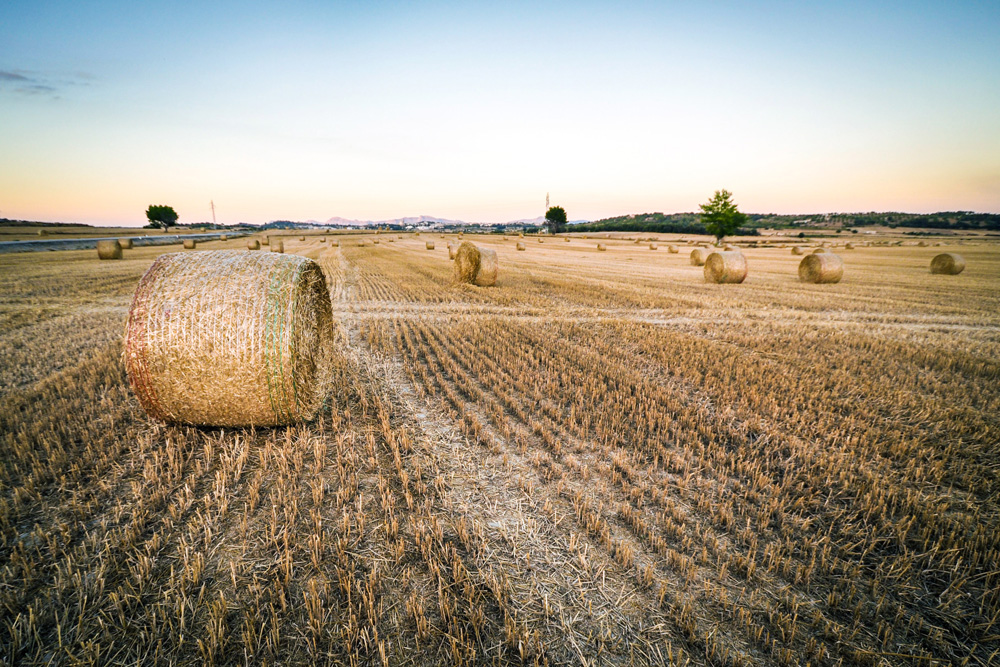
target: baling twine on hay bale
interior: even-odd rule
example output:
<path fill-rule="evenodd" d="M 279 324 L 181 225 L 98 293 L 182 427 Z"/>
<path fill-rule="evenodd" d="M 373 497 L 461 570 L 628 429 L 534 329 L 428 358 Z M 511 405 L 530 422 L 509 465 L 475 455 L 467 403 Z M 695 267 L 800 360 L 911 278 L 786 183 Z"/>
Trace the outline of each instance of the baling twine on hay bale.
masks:
<path fill-rule="evenodd" d="M 273 253 L 284 253 L 283 240 L 278 240 L 270 244 L 270 251 Z"/>
<path fill-rule="evenodd" d="M 710 253 L 709 249 L 698 247 L 693 249 L 690 255 L 690 263 L 694 266 L 704 266 Z"/>
<path fill-rule="evenodd" d="M 454 265 L 454 272 L 456 281 L 481 286 L 490 286 L 495 285 L 498 272 L 498 262 L 496 252 L 491 249 L 479 247 L 467 241 L 461 244 L 457 250 Z"/>
<path fill-rule="evenodd" d="M 321 269 L 313 260 L 293 255 L 229 251 L 162 254 L 140 280 L 132 302 L 125 331 L 124 362 L 132 388 L 149 417 L 167 422 L 217 426 L 272 426 L 312 419 L 327 394 L 333 344 L 333 321 L 329 295 Z"/>
<path fill-rule="evenodd" d="M 704 277 L 707 282 L 716 283 L 742 283 L 748 272 L 746 257 L 739 251 L 723 251 L 712 252 L 705 260 L 704 267 Z"/>
<path fill-rule="evenodd" d="M 97 242 L 97 248 L 98 258 L 101 260 L 105 260 L 122 259 L 122 249 L 118 240 L 101 240 Z"/>
<path fill-rule="evenodd" d="M 247 244 L 247 248 L 251 250 L 259 250 L 261 246 L 260 241 L 256 239 L 248 239 Z"/>
<path fill-rule="evenodd" d="M 966 263 L 963 257 L 955 253 L 942 253 L 937 255 L 932 259 L 930 267 L 932 274 L 957 275 L 961 273 L 966 267 Z"/>
<path fill-rule="evenodd" d="M 843 260 L 836 254 L 829 252 L 809 254 L 803 258 L 798 267 L 798 273 L 800 281 L 818 284 L 824 284 L 837 283 L 842 279 L 844 271 Z"/>
<path fill-rule="evenodd" d="M 133 249 L 133 242 L 132 238 L 119 238 L 118 242 L 122 249 Z"/>
<path fill-rule="evenodd" d="M 193 239 L 183 239 L 183 249 L 196 249 L 196 241 Z"/>

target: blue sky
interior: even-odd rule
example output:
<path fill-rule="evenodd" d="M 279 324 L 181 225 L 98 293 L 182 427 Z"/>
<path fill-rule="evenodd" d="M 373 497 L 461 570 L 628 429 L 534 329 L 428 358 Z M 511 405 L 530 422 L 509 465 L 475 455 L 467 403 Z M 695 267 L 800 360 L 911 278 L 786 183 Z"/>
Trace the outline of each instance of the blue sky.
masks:
<path fill-rule="evenodd" d="M 743 211 L 772 212 L 1000 210 L 1000 3 L 886 2 L 823 4 L 782 2 L 600 3 L 163 3 L 152 9 L 133 3 L 16 2 L 0 11 L 0 217 L 140 225 L 148 203 L 172 204 L 185 222 L 210 219 L 209 200 L 215 200 L 220 222 L 346 218 L 379 219 L 425 214 L 485 222 L 542 215 L 546 192 L 576 220 L 647 211 L 691 211 L 720 188 L 732 190 Z"/>

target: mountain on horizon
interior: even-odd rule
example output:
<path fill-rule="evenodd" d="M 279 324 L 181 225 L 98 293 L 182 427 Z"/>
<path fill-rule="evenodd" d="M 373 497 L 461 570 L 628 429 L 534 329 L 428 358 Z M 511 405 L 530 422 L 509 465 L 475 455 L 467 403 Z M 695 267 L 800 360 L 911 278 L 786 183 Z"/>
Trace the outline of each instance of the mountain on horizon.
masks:
<path fill-rule="evenodd" d="M 348 219 L 337 216 L 330 218 L 324 222 L 308 221 L 311 223 L 332 226 L 371 226 L 394 225 L 412 225 L 417 226 L 427 224 L 466 225 L 519 224 L 539 226 L 545 223 L 544 215 L 529 219 L 517 219 L 502 223 L 471 222 L 462 220 L 446 219 L 424 215 L 375 221 L 369 220 L 360 220 Z"/>

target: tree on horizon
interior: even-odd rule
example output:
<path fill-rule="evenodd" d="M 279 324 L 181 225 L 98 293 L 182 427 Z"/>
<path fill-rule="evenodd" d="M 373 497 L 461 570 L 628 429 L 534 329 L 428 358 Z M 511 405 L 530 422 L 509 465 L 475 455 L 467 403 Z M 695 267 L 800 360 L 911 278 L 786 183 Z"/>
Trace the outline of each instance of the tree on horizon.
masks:
<path fill-rule="evenodd" d="M 707 203 L 700 205 L 702 222 L 709 233 L 716 237 L 718 245 L 725 236 L 733 235 L 747 220 L 747 216 L 738 210 L 736 203 L 732 201 L 732 193 L 723 189 L 715 191 L 714 195 Z"/>
<path fill-rule="evenodd" d="M 560 206 L 554 206 L 549 208 L 545 215 L 545 224 L 551 234 L 556 234 L 565 231 L 567 226 L 567 215 L 565 210 Z"/>
<path fill-rule="evenodd" d="M 150 224 L 146 226 L 154 229 L 159 228 L 167 229 L 171 226 L 175 225 L 179 217 L 173 207 L 165 205 L 150 205 L 146 211 L 146 216 Z"/>

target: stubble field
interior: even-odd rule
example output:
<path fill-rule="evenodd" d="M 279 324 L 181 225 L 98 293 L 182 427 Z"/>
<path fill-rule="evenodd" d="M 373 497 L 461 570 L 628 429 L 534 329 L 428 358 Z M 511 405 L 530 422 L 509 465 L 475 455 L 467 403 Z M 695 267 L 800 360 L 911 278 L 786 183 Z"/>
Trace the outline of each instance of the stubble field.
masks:
<path fill-rule="evenodd" d="M 338 360 L 329 402 L 315 423 L 278 429 L 202 429 L 150 423 L 130 392 L 121 359 L 121 336 L 134 286 L 156 256 L 177 248 L 136 248 L 119 261 L 98 262 L 94 250 L 0 255 L 0 659 L 8 664 L 393 664 L 990 665 L 1000 658 L 1000 246 L 836 248 L 847 268 L 839 285 L 808 285 L 797 280 L 798 260 L 788 248 L 746 249 L 751 274 L 742 285 L 706 285 L 684 246 L 672 255 L 662 234 L 656 250 L 624 240 L 543 240 L 470 237 L 498 251 L 501 270 L 496 288 L 454 285 L 444 237 L 423 235 L 340 236 L 340 246 L 286 236 L 284 250 L 314 258 L 327 274 L 337 327 Z M 960 276 L 930 275 L 929 262 L 941 249 L 961 252 L 969 266 Z M 199 248 L 246 248 L 240 240 L 199 244 Z"/>

